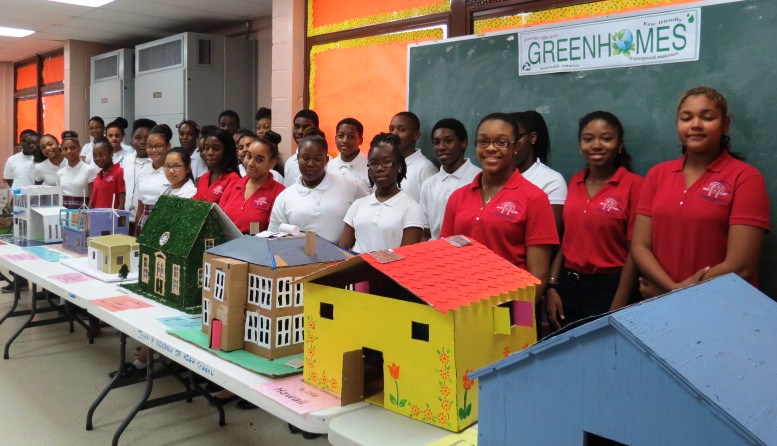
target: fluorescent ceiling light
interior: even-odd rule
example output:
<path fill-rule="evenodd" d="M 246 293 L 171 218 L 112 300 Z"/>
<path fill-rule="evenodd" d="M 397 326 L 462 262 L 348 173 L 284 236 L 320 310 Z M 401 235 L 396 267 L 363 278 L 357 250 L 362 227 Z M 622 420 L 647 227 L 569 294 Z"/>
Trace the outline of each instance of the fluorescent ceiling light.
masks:
<path fill-rule="evenodd" d="M 115 0 L 49 0 L 63 3 L 91 7 L 99 7 L 111 2 Z"/>
<path fill-rule="evenodd" d="M 24 37 L 32 34 L 36 31 L 30 30 L 22 29 L 6 27 L 0 27 L 0 36 L 13 37 Z"/>

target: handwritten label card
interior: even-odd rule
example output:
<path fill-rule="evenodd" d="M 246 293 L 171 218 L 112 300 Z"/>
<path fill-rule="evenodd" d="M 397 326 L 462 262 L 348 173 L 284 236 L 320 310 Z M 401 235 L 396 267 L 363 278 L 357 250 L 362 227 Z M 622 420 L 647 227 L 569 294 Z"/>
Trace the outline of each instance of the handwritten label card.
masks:
<path fill-rule="evenodd" d="M 37 260 L 40 258 L 30 253 L 20 253 L 18 254 L 13 254 L 3 255 L 2 258 L 9 261 L 16 261 L 33 260 Z"/>
<path fill-rule="evenodd" d="M 291 378 L 258 385 L 254 387 L 256 390 L 296 412 L 302 414 L 337 406 L 341 405 L 339 397 L 335 396 L 304 382 L 302 377 L 296 376 Z"/>
<path fill-rule="evenodd" d="M 48 276 L 50 278 L 57 281 L 65 283 L 75 283 L 82 282 L 90 280 L 94 280 L 91 277 L 81 273 L 68 273 L 52 275 Z"/>
<path fill-rule="evenodd" d="M 152 305 L 143 301 L 130 296 L 122 295 L 124 296 L 118 296 L 93 300 L 91 302 L 95 305 L 112 312 L 130 310 L 151 307 Z"/>

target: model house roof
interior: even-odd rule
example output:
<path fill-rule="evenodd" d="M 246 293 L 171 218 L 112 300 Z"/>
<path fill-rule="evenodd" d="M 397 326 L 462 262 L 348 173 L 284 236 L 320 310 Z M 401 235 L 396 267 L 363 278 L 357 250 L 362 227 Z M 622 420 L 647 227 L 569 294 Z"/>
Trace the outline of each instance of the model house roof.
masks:
<path fill-rule="evenodd" d="M 352 256 L 336 245 L 317 235 L 316 234 L 315 256 L 305 256 L 305 236 L 274 238 L 265 238 L 246 235 L 230 241 L 205 251 L 211 254 L 243 261 L 272 268 L 334 262 L 345 260 Z"/>
<path fill-rule="evenodd" d="M 88 241 L 89 246 L 97 245 L 108 248 L 114 247 L 118 246 L 129 245 L 133 247 L 137 247 L 138 245 L 136 238 L 131 236 L 120 234 L 112 234 L 114 235 L 109 235 L 93 237 L 90 237 Z"/>
<path fill-rule="evenodd" d="M 46 207 L 40 207 L 30 208 L 31 211 L 42 216 L 55 216 L 59 218 L 60 212 L 63 208 L 56 206 L 50 206 Z"/>
<path fill-rule="evenodd" d="M 217 222 L 227 239 L 237 238 L 242 235 L 231 220 L 224 214 L 218 206 L 212 203 L 164 195 L 159 198 L 137 239 L 138 243 L 175 255 L 187 257 L 198 237 L 210 218 Z"/>
<path fill-rule="evenodd" d="M 459 247 L 444 238 L 443 239 L 406 246 L 390 250 L 402 258 L 384 263 L 376 258 L 381 252 L 362 254 L 341 264 L 330 267 L 307 277 L 306 281 L 326 275 L 328 271 L 335 269 L 341 270 L 364 262 L 393 280 L 429 305 L 443 313 L 485 299 L 538 284 L 539 280 L 526 271 L 516 267 L 476 241 L 466 240 L 472 243 Z"/>
<path fill-rule="evenodd" d="M 541 358 L 567 351 L 570 345 L 588 342 L 612 342 L 611 336 L 622 336 L 647 353 L 661 367 L 706 403 L 724 419 L 736 424 L 767 444 L 777 444 L 777 389 L 773 382 L 777 373 L 777 303 L 734 274 L 724 276 L 622 309 L 541 342 L 470 374 L 472 379 L 514 367 L 537 367 L 544 363 Z M 581 363 L 581 373 L 587 373 L 586 365 Z"/>

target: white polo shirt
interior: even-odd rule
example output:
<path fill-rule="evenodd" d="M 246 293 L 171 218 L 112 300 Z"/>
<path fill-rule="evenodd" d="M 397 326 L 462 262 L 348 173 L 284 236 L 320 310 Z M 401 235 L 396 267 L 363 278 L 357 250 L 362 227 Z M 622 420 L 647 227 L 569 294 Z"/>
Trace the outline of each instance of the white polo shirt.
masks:
<path fill-rule="evenodd" d="M 89 195 L 91 191 L 91 185 L 100 170 L 97 166 L 88 164 L 80 160 L 76 167 L 70 167 L 66 160 L 63 166 L 57 173 L 59 180 L 59 184 L 62 188 L 63 196 L 84 197 Z"/>
<path fill-rule="evenodd" d="M 80 156 L 85 157 L 84 161 L 88 164 L 92 164 L 93 160 L 93 144 L 94 143 L 91 142 L 87 143 L 82 146 Z"/>
<path fill-rule="evenodd" d="M 202 158 L 199 149 L 196 149 L 191 155 L 191 164 L 192 174 L 196 182 L 201 176 L 208 172 L 208 168 L 206 162 Z"/>
<path fill-rule="evenodd" d="M 283 183 L 287 188 L 295 184 L 301 175 L 300 168 L 299 170 L 297 151 L 284 163 L 284 178 Z"/>
<path fill-rule="evenodd" d="M 137 198 L 136 198 L 138 186 L 137 177 L 144 166 L 152 164 L 150 158 L 137 158 L 137 154 L 135 153 L 124 158 L 121 163 L 121 166 L 124 172 L 125 188 L 126 186 L 125 210 L 129 211 L 131 221 L 134 221 L 134 215 L 137 204 Z"/>
<path fill-rule="evenodd" d="M 19 187 L 23 186 L 34 185 L 34 157 L 31 155 L 25 155 L 22 151 L 9 157 L 5 164 L 3 178 L 6 179 L 13 180 L 13 187 Z"/>
<path fill-rule="evenodd" d="M 50 186 L 55 186 L 59 185 L 58 171 L 67 165 L 67 160 L 63 159 L 60 165 L 54 165 L 48 158 L 42 162 L 34 165 L 34 180 L 37 182 L 41 182 L 45 185 Z"/>
<path fill-rule="evenodd" d="M 378 201 L 374 193 L 354 201 L 342 221 L 354 228 L 356 241 L 352 251 L 360 253 L 396 248 L 401 245 L 404 229 L 412 227 L 423 228 L 423 215 L 419 205 L 404 191 L 400 190 L 398 194 L 382 203 Z"/>
<path fill-rule="evenodd" d="M 564 205 L 568 191 L 566 182 L 561 174 L 545 165 L 537 159 L 534 164 L 521 175 L 536 186 L 543 190 L 549 198 L 551 205 Z"/>
<path fill-rule="evenodd" d="M 158 199 L 170 185 L 164 173 L 164 167 L 162 166 L 157 169 L 153 168 L 152 163 L 148 162 L 137 175 L 136 180 L 138 184 L 136 195 L 134 199 L 141 202 L 145 205 L 155 205 Z"/>
<path fill-rule="evenodd" d="M 182 198 L 191 198 L 197 193 L 197 189 L 194 183 L 189 179 L 184 185 L 177 189 L 173 189 L 169 185 L 162 195 L 167 195 L 174 196 Z"/>
<path fill-rule="evenodd" d="M 332 158 L 327 165 L 327 172 L 333 174 L 354 179 L 365 192 L 365 196 L 371 192 L 371 187 L 369 183 L 367 162 L 368 163 L 367 155 L 360 152 L 352 161 L 348 162 L 343 161 L 341 157 Z"/>
<path fill-rule="evenodd" d="M 344 177 L 327 172 L 323 180 L 314 189 L 310 189 L 302 184 L 301 178 L 294 184 L 284 190 L 276 197 L 272 211 L 268 230 L 278 232 L 281 224 L 290 224 L 298 227 L 303 231 L 314 231 L 322 237 L 334 243 L 339 241 L 344 226 L 343 219 L 351 205 L 358 199 L 366 196 L 366 192 L 362 189 L 354 179 Z"/>
<path fill-rule="evenodd" d="M 472 164 L 469 159 L 465 159 L 464 164 L 460 166 L 457 170 L 450 174 L 446 172 L 441 168 L 439 172 L 424 182 L 421 188 L 420 206 L 425 218 L 425 227 L 430 229 L 432 239 L 438 239 L 447 202 L 450 196 L 455 190 L 472 182 L 475 177 L 482 169 Z"/>
<path fill-rule="evenodd" d="M 429 178 L 438 172 L 438 168 L 418 149 L 413 154 L 405 158 L 407 166 L 407 175 L 400 185 L 401 189 L 411 197 L 416 202 L 420 202 L 420 193 L 422 184 Z"/>

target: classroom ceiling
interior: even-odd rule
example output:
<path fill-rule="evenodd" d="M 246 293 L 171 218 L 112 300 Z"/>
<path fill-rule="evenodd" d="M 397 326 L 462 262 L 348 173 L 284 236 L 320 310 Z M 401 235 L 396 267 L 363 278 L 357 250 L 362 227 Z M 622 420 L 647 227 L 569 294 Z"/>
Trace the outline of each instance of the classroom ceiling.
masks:
<path fill-rule="evenodd" d="M 35 30 L 34 34 L 21 38 L 0 37 L 0 61 L 19 61 L 41 53 L 60 48 L 65 40 L 80 40 L 128 47 L 185 31 L 204 32 L 243 23 L 247 20 L 271 15 L 273 0 L 116 0 L 98 8 L 78 6 L 44 0 L 0 0 L 0 26 Z"/>

